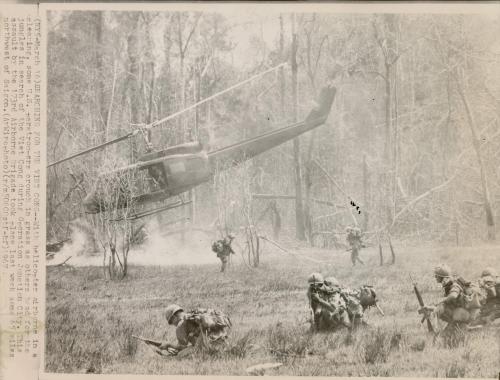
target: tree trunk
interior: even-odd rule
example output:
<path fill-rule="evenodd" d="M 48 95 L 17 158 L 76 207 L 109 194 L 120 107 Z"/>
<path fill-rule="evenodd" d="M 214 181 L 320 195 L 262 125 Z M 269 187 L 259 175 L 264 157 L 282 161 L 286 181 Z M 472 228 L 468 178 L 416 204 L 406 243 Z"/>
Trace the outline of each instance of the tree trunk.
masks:
<path fill-rule="evenodd" d="M 363 155 L 363 200 L 364 206 L 361 212 L 363 213 L 363 230 L 367 230 L 368 228 L 369 216 L 367 211 L 368 207 L 368 188 L 369 184 L 368 175 L 368 169 L 366 159 L 366 155 Z"/>
<path fill-rule="evenodd" d="M 279 70 L 280 90 L 280 106 L 281 118 L 285 120 L 285 82 L 284 69 L 282 66 Z M 280 53 L 280 59 L 282 63 L 285 60 L 284 51 L 284 33 L 283 16 L 281 13 L 279 18 L 280 22 L 280 37 L 279 41 Z"/>
<path fill-rule="evenodd" d="M 393 217 L 391 209 L 392 205 L 391 197 L 392 191 L 389 169 L 391 168 L 391 156 L 390 152 L 391 148 L 391 140 L 392 120 L 391 116 L 392 112 L 392 96 L 390 75 L 391 75 L 390 65 L 385 61 L 385 122 L 384 155 L 384 161 L 386 172 L 384 175 L 385 188 L 383 194 L 386 220 L 387 224 L 391 224 Z"/>
<path fill-rule="evenodd" d="M 133 124 L 138 124 L 143 122 L 142 107 L 142 98 L 140 95 L 140 84 L 138 80 L 140 72 L 140 67 L 139 30 L 140 19 L 137 15 L 133 32 L 129 35 L 128 40 L 127 51 L 129 62 L 129 99 L 131 118 L 130 122 Z M 132 159 L 135 160 L 137 156 L 137 145 L 134 138 L 132 141 Z"/>
<path fill-rule="evenodd" d="M 103 31 L 104 19 L 102 11 L 97 11 L 95 15 L 95 49 L 96 71 L 96 81 L 98 92 L 96 98 L 98 109 L 99 111 L 100 123 L 102 126 L 102 130 L 106 130 L 106 121 L 108 117 L 107 114 L 108 109 L 105 102 L 105 92 L 103 66 Z M 106 133 L 103 134 L 103 140 L 105 137 Z"/>
<path fill-rule="evenodd" d="M 305 240 L 304 216 L 302 200 L 302 182 L 299 138 L 294 138 L 293 143 L 294 169 L 295 173 L 295 187 L 296 201 L 295 205 L 296 217 L 296 238 L 300 240 Z M 298 69 L 297 64 L 297 50 L 298 44 L 297 35 L 295 31 L 295 15 L 292 15 L 292 50 L 291 59 L 292 79 L 293 109 L 293 122 L 298 122 L 298 92 L 297 73 Z"/>
<path fill-rule="evenodd" d="M 477 158 L 480 171 L 481 184 L 483 200 L 483 205 L 486 218 L 486 223 L 488 234 L 488 240 L 496 240 L 494 215 L 492 209 L 489 191 L 488 180 L 485 170 L 484 163 L 479 138 L 477 134 L 477 128 L 472 109 L 470 107 L 469 101 L 464 89 L 459 82 L 458 76 L 456 78 L 457 88 L 462 101 L 464 105 L 470 130 L 471 130 L 472 142 Z"/>

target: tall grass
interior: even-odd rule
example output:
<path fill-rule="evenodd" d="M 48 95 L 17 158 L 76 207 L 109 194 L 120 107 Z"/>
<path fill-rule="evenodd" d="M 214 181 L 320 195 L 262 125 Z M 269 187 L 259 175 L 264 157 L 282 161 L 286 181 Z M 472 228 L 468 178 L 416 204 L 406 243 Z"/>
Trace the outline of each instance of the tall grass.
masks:
<path fill-rule="evenodd" d="M 364 251 L 365 266 L 352 268 L 347 256 L 326 251 L 303 250 L 321 260 L 331 260 L 331 265 L 322 265 L 288 256 L 273 259 L 263 256 L 261 267 L 251 270 L 235 264 L 227 274 L 219 275 L 217 264 L 204 266 L 130 267 L 130 278 L 123 282 L 105 282 L 100 268 L 76 268 L 71 272 L 48 270 L 47 274 L 46 371 L 74 373 L 121 373 L 187 375 L 246 375 L 245 369 L 256 364 L 279 361 L 284 364 L 279 370 L 265 374 L 320 376 L 493 377 L 498 376 L 499 337 L 490 332 L 467 333 L 457 339 L 433 338 L 419 322 L 418 305 L 405 274 L 410 271 L 417 280 L 425 301 L 431 303 L 442 295 L 432 276 L 432 266 L 446 254 L 455 259 L 452 267 L 468 278 L 481 271 L 481 262 L 500 267 L 500 258 L 494 249 L 481 249 L 482 262 L 473 261 L 477 266 L 469 264 L 469 257 L 477 257 L 478 249 L 449 251 L 432 248 L 428 250 L 402 249 L 396 266 L 378 267 L 378 252 Z M 312 334 L 304 320 L 307 300 L 305 295 L 307 275 L 315 271 L 333 274 L 350 287 L 366 283 L 375 285 L 385 317 L 370 309 L 366 314 L 369 328 Z M 133 339 L 132 334 L 158 340 L 176 341 L 174 328 L 168 326 L 163 316 L 165 307 L 173 301 L 188 309 L 192 307 L 215 307 L 229 314 L 234 325 L 226 345 L 216 350 L 199 347 L 186 356 L 162 358 L 144 344 Z"/>

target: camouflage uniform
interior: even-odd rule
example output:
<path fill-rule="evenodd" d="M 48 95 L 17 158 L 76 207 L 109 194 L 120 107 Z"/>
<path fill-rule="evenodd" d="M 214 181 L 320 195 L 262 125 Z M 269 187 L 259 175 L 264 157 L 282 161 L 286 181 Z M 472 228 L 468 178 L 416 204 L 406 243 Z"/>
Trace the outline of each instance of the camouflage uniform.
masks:
<path fill-rule="evenodd" d="M 434 272 L 436 281 L 442 285 L 444 292 L 444 297 L 437 305 L 434 310 L 438 318 L 439 318 L 448 323 L 468 323 L 472 318 L 471 313 L 465 308 L 464 299 L 464 285 L 455 278 L 451 275 L 451 270 L 446 264 L 441 264 L 435 268 Z"/>
<path fill-rule="evenodd" d="M 212 249 L 217 255 L 217 256 L 221 261 L 221 272 L 225 272 L 231 254 L 235 254 L 231 246 L 232 240 L 235 238 L 231 235 L 229 235 L 223 239 L 217 241 L 212 244 Z"/>
<path fill-rule="evenodd" d="M 491 268 L 486 268 L 482 273 L 478 282 L 480 287 L 484 293 L 484 300 L 479 317 L 480 323 L 489 323 L 500 317 L 500 283 L 496 271 Z"/>
<path fill-rule="evenodd" d="M 309 278 L 308 298 L 314 315 L 314 327 L 318 330 L 331 330 L 340 327 L 356 327 L 362 323 L 363 315 L 366 308 L 374 304 L 367 302 L 363 302 L 369 299 L 365 295 L 364 286 L 359 290 L 352 290 L 348 288 L 343 288 L 337 280 L 333 277 L 328 277 L 323 280 L 321 274 L 317 273 L 313 273 Z"/>
<path fill-rule="evenodd" d="M 346 288 L 342 288 L 341 293 L 346 303 L 347 307 L 347 311 L 351 322 L 354 327 L 359 326 L 362 322 L 364 314 L 364 309 L 360 302 L 359 295 L 359 291 L 354 289 Z"/>
<path fill-rule="evenodd" d="M 360 229 L 356 227 L 353 228 L 349 227 L 346 229 L 347 235 L 347 241 L 350 247 L 351 253 L 351 260 L 354 267 L 357 261 L 364 265 L 363 261 L 359 257 L 359 253 L 360 249 L 364 246 L 361 239 L 362 238 L 362 234 Z"/>
<path fill-rule="evenodd" d="M 186 313 L 179 305 L 171 305 L 167 307 L 165 316 L 169 325 L 175 325 L 176 329 L 176 336 L 178 343 L 176 346 L 168 343 L 163 343 L 160 349 L 165 349 L 169 347 L 179 351 L 184 349 L 189 346 L 194 346 L 205 339 L 207 343 L 221 343 L 226 341 L 231 326 L 231 322 L 229 318 L 219 311 L 212 309 L 199 308 Z"/>
<path fill-rule="evenodd" d="M 324 285 L 324 281 L 322 275 L 319 273 L 314 273 L 309 276 L 308 281 L 309 287 L 308 285 L 307 296 L 309 303 L 313 316 L 313 324 L 314 328 L 319 329 L 321 325 L 321 315 L 324 307 L 326 306 L 322 298 L 321 291 Z"/>
<path fill-rule="evenodd" d="M 339 282 L 332 276 L 325 278 L 324 283 L 325 285 L 323 291 L 325 301 L 332 306 L 333 306 L 334 310 L 325 310 L 325 327 L 330 329 L 342 326 L 346 327 L 350 327 L 352 326 L 346 302 Z"/>

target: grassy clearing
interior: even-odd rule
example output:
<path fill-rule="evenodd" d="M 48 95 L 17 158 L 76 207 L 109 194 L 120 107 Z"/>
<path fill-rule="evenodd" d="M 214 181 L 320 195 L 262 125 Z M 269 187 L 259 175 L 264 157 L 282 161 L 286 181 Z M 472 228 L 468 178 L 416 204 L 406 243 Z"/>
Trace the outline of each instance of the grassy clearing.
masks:
<path fill-rule="evenodd" d="M 347 253 L 301 248 L 300 253 L 322 263 L 266 251 L 260 268 L 252 270 L 235 264 L 226 275 L 219 273 L 218 263 L 203 266 L 131 267 L 129 278 L 119 282 L 107 282 L 102 279 L 102 269 L 93 267 L 81 267 L 71 271 L 64 268 L 48 268 L 47 277 L 46 372 L 117 373 L 203 375 L 245 375 L 245 368 L 259 363 L 279 361 L 285 364 L 281 368 L 268 371 L 268 375 L 457 377 L 497 377 L 500 365 L 499 330 L 474 331 L 450 349 L 444 342 L 428 336 L 416 313 L 417 304 L 408 276 L 409 272 L 417 279 L 425 301 L 431 302 L 440 296 L 440 288 L 433 280 L 432 267 L 439 262 L 446 261 L 465 277 L 476 278 L 484 266 L 500 267 L 499 247 L 465 248 L 398 248 L 398 263 L 393 266 L 378 267 L 378 252 L 370 250 L 363 251 L 364 266 L 351 268 Z M 355 332 L 345 331 L 315 334 L 309 333 L 307 301 L 305 296 L 307 275 L 313 271 L 335 274 L 341 281 L 351 286 L 367 284 L 376 286 L 386 316 L 382 317 L 374 310 L 367 311 L 367 319 L 371 326 Z M 131 334 L 157 339 L 174 340 L 174 331 L 163 318 L 163 309 L 172 301 L 187 307 L 208 306 L 221 309 L 229 314 L 234 326 L 227 350 L 215 352 L 198 352 L 186 358 L 162 358 L 153 353 L 147 346 L 132 339 Z"/>

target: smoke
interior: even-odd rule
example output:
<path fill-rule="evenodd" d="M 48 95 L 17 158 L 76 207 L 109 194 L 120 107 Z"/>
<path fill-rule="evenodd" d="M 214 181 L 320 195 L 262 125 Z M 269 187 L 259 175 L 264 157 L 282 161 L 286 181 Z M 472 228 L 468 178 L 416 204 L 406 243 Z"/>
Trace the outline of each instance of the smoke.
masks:
<path fill-rule="evenodd" d="M 168 229 L 163 232 L 156 222 L 151 222 L 148 226 L 148 237 L 145 243 L 132 249 L 129 254 L 129 263 L 139 265 L 157 265 L 161 266 L 176 265 L 192 265 L 213 264 L 218 262 L 214 252 L 211 251 L 212 238 L 209 234 L 198 231 L 186 231 L 183 240 L 180 234 L 164 236 Z"/>
<path fill-rule="evenodd" d="M 194 265 L 217 264 L 218 260 L 215 253 L 210 250 L 213 238 L 210 234 L 199 231 L 185 231 L 184 240 L 180 234 L 165 236 L 170 228 L 162 229 L 155 220 L 147 224 L 147 238 L 143 244 L 131 247 L 128 256 L 129 265 L 163 266 L 178 265 Z M 66 263 L 75 266 L 103 266 L 103 250 L 95 252 L 88 251 L 93 246 L 89 233 L 73 224 L 71 228 L 71 238 L 70 242 L 65 243 L 63 247 L 46 265 L 50 266 L 60 264 L 71 257 Z M 121 247 L 117 247 L 121 254 Z"/>

